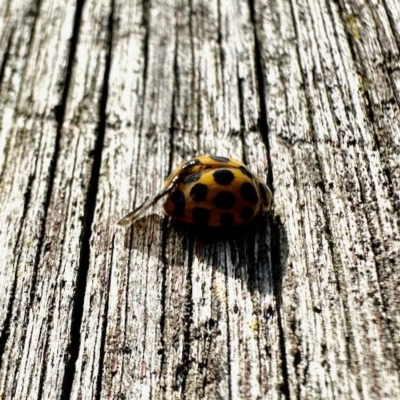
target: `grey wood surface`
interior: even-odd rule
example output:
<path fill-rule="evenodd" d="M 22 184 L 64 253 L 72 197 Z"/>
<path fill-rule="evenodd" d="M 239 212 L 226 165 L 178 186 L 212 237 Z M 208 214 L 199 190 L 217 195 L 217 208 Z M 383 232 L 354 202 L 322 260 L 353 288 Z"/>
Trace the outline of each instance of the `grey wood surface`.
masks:
<path fill-rule="evenodd" d="M 1 0 L 0 13 L 0 399 L 181 399 L 400 399 L 400 4 L 398 0 L 164 0 Z M 162 187 L 165 178 L 181 162 L 207 152 L 242 160 L 270 186 L 274 194 L 274 209 L 263 225 L 236 237 L 199 237 L 170 223 L 158 205 L 129 229 L 117 228 L 116 221 Z"/>

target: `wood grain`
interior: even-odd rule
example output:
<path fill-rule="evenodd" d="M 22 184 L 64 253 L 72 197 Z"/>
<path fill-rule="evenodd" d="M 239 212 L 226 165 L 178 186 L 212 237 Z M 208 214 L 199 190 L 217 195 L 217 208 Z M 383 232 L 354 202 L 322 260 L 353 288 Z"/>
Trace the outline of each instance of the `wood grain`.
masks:
<path fill-rule="evenodd" d="M 400 55 L 400 7 L 398 1 L 338 0 L 334 1 L 288 0 L 208 1 L 204 0 L 126 1 L 119 0 L 39 1 L 14 0 L 0 6 L 0 252 L 0 399 L 72 398 L 161 399 L 396 399 L 400 397 Z M 201 235 L 170 223 L 158 204 L 128 230 L 116 226 L 117 221 L 162 187 L 164 180 L 178 164 L 197 154 L 213 153 L 242 160 L 273 189 L 275 207 L 266 220 L 238 236 Z"/>

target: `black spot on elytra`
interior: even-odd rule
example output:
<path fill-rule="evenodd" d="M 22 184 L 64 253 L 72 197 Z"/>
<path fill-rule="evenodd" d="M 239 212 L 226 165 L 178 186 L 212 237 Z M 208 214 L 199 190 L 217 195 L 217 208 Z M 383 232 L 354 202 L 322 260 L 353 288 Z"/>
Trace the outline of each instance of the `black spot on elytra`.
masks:
<path fill-rule="evenodd" d="M 195 182 L 199 180 L 201 176 L 201 173 L 198 173 L 194 174 L 187 176 L 184 180 L 185 183 L 191 183 Z"/>
<path fill-rule="evenodd" d="M 234 175 L 230 170 L 226 169 L 219 169 L 214 172 L 213 175 L 215 182 L 221 185 L 229 185 L 234 179 Z"/>
<path fill-rule="evenodd" d="M 239 168 L 243 174 L 251 179 L 255 178 L 254 177 L 254 175 L 244 166 L 240 166 Z"/>
<path fill-rule="evenodd" d="M 223 157 L 224 156 L 210 155 L 208 156 L 215 161 L 222 162 L 226 163 L 230 161 L 229 158 Z"/>
<path fill-rule="evenodd" d="M 267 201 L 267 191 L 265 185 L 260 182 L 259 185 L 260 193 L 262 198 L 265 204 Z"/>
<path fill-rule="evenodd" d="M 252 184 L 248 182 L 246 182 L 241 185 L 240 190 L 241 195 L 244 200 L 249 202 L 253 204 L 257 204 L 259 199 L 256 190 Z"/>
<path fill-rule="evenodd" d="M 185 197 L 183 193 L 183 192 L 178 189 L 171 194 L 171 200 L 175 207 L 174 206 L 173 214 L 179 217 L 184 217 L 185 209 Z"/>
<path fill-rule="evenodd" d="M 195 224 L 202 226 L 207 226 L 210 218 L 210 210 L 203 208 L 199 207 L 195 207 L 192 211 L 192 217 Z"/>
<path fill-rule="evenodd" d="M 253 208 L 249 206 L 245 206 L 240 212 L 240 215 L 242 219 L 246 220 L 250 219 L 253 215 L 254 210 L 253 209 Z"/>
<path fill-rule="evenodd" d="M 193 201 L 198 202 L 204 201 L 206 197 L 208 191 L 208 187 L 204 184 L 200 183 L 196 183 L 192 188 L 190 192 L 190 195 L 193 200 Z"/>
<path fill-rule="evenodd" d="M 236 203 L 236 200 L 234 196 L 231 192 L 226 191 L 222 191 L 216 195 L 213 201 L 213 203 L 216 208 L 223 209 L 230 209 L 234 207 Z"/>
<path fill-rule="evenodd" d="M 222 227 L 229 227 L 233 225 L 234 221 L 234 215 L 230 213 L 221 213 L 220 216 L 220 223 Z"/>

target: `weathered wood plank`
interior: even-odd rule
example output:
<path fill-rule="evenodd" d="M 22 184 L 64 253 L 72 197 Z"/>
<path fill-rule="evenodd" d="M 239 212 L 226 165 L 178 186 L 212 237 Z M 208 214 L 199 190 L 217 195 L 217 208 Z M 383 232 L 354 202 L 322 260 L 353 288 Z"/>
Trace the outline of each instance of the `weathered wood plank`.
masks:
<path fill-rule="evenodd" d="M 141 2 L 114 2 L 113 7 L 113 49 L 109 83 L 110 88 L 107 109 L 107 125 L 101 175 L 106 179 L 100 179 L 97 212 L 106 217 L 95 221 L 91 261 L 88 273 L 88 295 L 84 304 L 82 326 L 82 340 L 73 390 L 73 395 L 91 398 L 99 390 L 106 395 L 115 396 L 125 393 L 134 398 L 148 398 L 156 386 L 152 381 L 158 377 L 152 373 L 161 362 L 159 325 L 161 320 L 162 264 L 161 259 L 162 225 L 161 219 L 145 220 L 136 228 L 131 250 L 129 250 L 130 238 L 121 230 L 109 249 L 115 222 L 133 206 L 133 201 L 140 203 L 150 193 L 154 193 L 162 183 L 161 177 L 166 175 L 169 163 L 169 142 L 173 81 L 173 64 L 174 42 L 164 38 L 173 9 L 167 6 L 161 14 L 159 9 L 151 9 Z M 156 18 L 159 27 L 165 27 L 159 34 L 150 23 Z M 102 382 L 96 379 L 101 372 Z M 94 342 L 97 350 L 93 357 Z"/>
<path fill-rule="evenodd" d="M 72 31 L 73 3 L 41 3 L 39 8 L 35 2 L 10 2 L 5 26 L 12 32 L 3 61 L 1 108 L 2 119 L 1 130 L 1 187 L 0 202 L 6 206 L 1 215 L 1 241 L 3 257 L 1 263 L 1 301 L 1 337 L 0 342 L 1 366 L 0 391 L 3 398 L 24 398 L 37 396 L 42 389 L 42 373 L 49 365 L 46 340 L 49 333 L 52 316 L 48 308 L 53 292 L 42 286 L 50 285 L 41 257 L 49 248 L 44 233 L 46 218 L 50 213 L 47 207 L 53 183 L 58 135 L 58 124 L 54 117 L 54 110 L 62 101 L 62 87 L 59 83 L 65 76 L 68 57 L 68 40 Z M 62 376 L 63 366 L 58 364 L 56 370 Z M 58 250 L 51 255 L 58 258 Z"/>
<path fill-rule="evenodd" d="M 42 0 L 38 2 L 10 2 L 0 7 L 0 230 L 0 248 L 4 256 L 0 262 L 0 398 L 6 398 L 277 398 L 399 398 L 400 394 L 399 288 L 400 284 L 400 150 L 399 81 L 400 9 L 397 1 L 340 0 L 334 3 L 293 0 L 217 2 L 204 0 L 155 2 L 109 0 L 61 3 Z M 189 232 L 173 227 L 157 206 L 127 231 L 115 227 L 117 219 L 157 191 L 176 164 L 206 151 L 242 159 L 274 189 L 274 210 L 266 224 L 242 238 L 197 238 Z"/>
<path fill-rule="evenodd" d="M 105 57 L 107 47 L 107 30 L 100 24 L 98 8 L 86 6 L 96 19 L 80 24 L 80 9 L 73 3 L 41 2 L 37 4 L 28 4 L 23 13 L 30 28 L 30 36 L 27 40 L 18 36 L 21 32 L 15 27 L 15 51 L 9 53 L 4 82 L 17 82 L 15 103 L 4 102 L 5 107 L 11 108 L 10 124 L 3 125 L 8 144 L 5 148 L 5 160 L 3 174 L 15 188 L 14 196 L 3 202 L 16 207 L 14 214 L 4 215 L 17 225 L 4 224 L 6 234 L 17 232 L 14 244 L 9 247 L 10 256 L 5 261 L 13 279 L 8 280 L 10 288 L 3 303 L 8 311 L 2 330 L 1 393 L 4 398 L 42 398 L 60 397 L 62 390 L 67 390 L 71 365 L 68 360 L 74 356 L 74 333 L 72 319 L 80 319 L 76 312 L 79 301 L 78 289 L 84 287 L 84 260 L 82 242 L 85 238 L 85 220 L 88 215 L 89 200 L 88 191 L 92 160 L 100 117 L 100 102 L 103 89 Z M 17 51 L 19 42 L 30 44 L 21 57 Z M 66 73 L 71 66 L 77 50 L 78 56 L 71 78 Z M 81 42 L 76 50 L 77 28 Z M 109 11 L 104 14 L 107 27 Z M 14 94 L 10 85 L 6 93 Z M 8 194 L 8 188 L 3 186 L 3 193 Z M 4 186 L 9 182 L 3 179 Z"/>
<path fill-rule="evenodd" d="M 398 160 L 398 149 L 387 143 L 378 143 L 376 131 L 383 122 L 378 114 L 383 110 L 379 104 L 374 112 L 370 97 L 396 90 L 394 86 L 375 76 L 378 72 L 376 58 L 380 48 L 362 50 L 362 45 L 375 45 L 361 30 L 381 35 L 389 26 L 377 26 L 376 30 L 368 29 L 370 14 L 374 9 L 354 4 L 354 11 L 344 10 L 345 5 L 315 4 L 299 1 L 282 8 L 283 2 L 276 2 L 275 7 L 259 8 L 257 14 L 263 34 L 266 97 L 268 124 L 276 134 L 271 134 L 271 156 L 273 163 L 276 212 L 288 228 L 288 273 L 284 281 L 282 308 L 290 394 L 296 393 L 304 397 L 396 398 L 399 392 L 399 349 L 392 325 L 398 325 L 398 307 L 389 314 L 384 299 L 383 273 L 393 289 L 399 283 L 398 193 L 389 189 L 389 185 L 398 186 L 398 180 L 393 176 L 385 177 L 385 152 Z M 391 106 L 390 128 L 383 142 L 399 132 L 398 105 L 396 100 Z M 399 57 L 397 45 L 390 51 L 398 68 Z M 381 88 L 363 85 L 366 77 Z M 393 290 L 389 298 L 398 304 Z M 373 70 L 361 72 L 368 63 Z M 355 37 L 355 28 L 360 33 Z"/>

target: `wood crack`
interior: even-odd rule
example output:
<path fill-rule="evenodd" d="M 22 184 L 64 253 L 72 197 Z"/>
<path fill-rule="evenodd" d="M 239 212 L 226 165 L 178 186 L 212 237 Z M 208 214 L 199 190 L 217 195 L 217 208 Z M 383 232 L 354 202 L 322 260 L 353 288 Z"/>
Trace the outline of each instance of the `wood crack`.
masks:
<path fill-rule="evenodd" d="M 90 258 L 90 241 L 92 234 L 92 225 L 95 211 L 100 171 L 106 126 L 106 111 L 108 96 L 108 88 L 112 55 L 113 35 L 114 0 L 111 0 L 111 9 L 108 22 L 108 47 L 106 56 L 102 91 L 99 108 L 99 121 L 97 129 L 97 136 L 94 148 L 94 155 L 88 190 L 86 198 L 84 213 L 84 226 L 81 241 L 81 247 L 79 261 L 79 268 L 77 272 L 77 279 L 74 302 L 72 308 L 71 327 L 69 352 L 70 356 L 65 368 L 65 372 L 62 386 L 61 395 L 63 399 L 68 399 L 71 393 L 76 366 L 75 365 L 78 358 L 81 342 L 81 338 L 80 334 L 84 302 Z M 71 51 L 69 60 L 69 64 L 71 68 L 75 54 L 79 33 L 79 28 L 84 4 L 84 0 L 79 0 L 77 7 L 74 28 L 74 34 L 71 44 Z M 70 76 L 70 71 L 67 76 L 67 81 L 64 101 L 60 116 L 62 122 L 64 115 Z"/>

